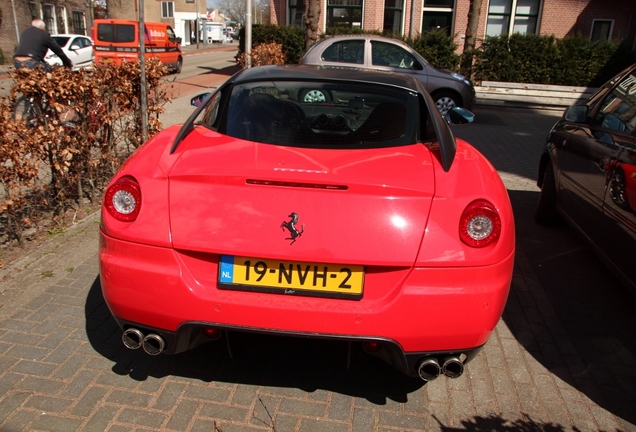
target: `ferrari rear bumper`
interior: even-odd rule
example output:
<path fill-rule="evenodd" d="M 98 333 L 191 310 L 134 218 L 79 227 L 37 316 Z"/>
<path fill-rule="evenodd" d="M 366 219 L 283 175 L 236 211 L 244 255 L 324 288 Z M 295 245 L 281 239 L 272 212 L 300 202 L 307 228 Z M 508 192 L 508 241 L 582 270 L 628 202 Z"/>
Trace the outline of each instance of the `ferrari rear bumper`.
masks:
<path fill-rule="evenodd" d="M 453 359 L 455 376 L 486 341 L 500 318 L 507 299 L 512 273 L 514 253 L 495 265 L 470 268 L 444 267 L 408 269 L 375 267 L 366 269 L 364 298 L 357 300 L 295 296 L 268 293 L 221 290 L 216 285 L 218 274 L 218 255 L 190 253 L 165 248 L 125 242 L 102 235 L 100 239 L 100 279 L 104 298 L 112 314 L 124 330 L 135 329 L 142 335 L 140 347 L 147 336 L 151 335 L 150 354 L 161 352 L 172 354 L 185 351 L 210 340 L 221 332 L 246 331 L 362 342 L 369 352 L 409 375 L 431 377 L 437 368 L 431 358 L 436 361 L 442 374 L 445 360 Z"/>

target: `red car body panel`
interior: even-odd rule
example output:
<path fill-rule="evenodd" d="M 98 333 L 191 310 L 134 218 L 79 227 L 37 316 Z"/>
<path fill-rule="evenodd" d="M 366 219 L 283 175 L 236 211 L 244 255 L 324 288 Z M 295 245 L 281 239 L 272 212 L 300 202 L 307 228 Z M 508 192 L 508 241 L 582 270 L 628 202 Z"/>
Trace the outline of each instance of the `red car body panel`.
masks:
<path fill-rule="evenodd" d="M 171 249 L 124 242 L 102 235 L 100 248 L 101 278 L 105 299 L 114 315 L 127 320 L 141 322 L 149 326 L 174 331 L 185 322 L 198 322 L 236 326 L 252 329 L 334 336 L 384 337 L 397 341 L 405 352 L 431 351 L 478 347 L 485 343 L 500 317 L 507 298 L 514 258 L 512 253 L 496 265 L 473 268 L 417 268 L 413 269 L 378 267 L 367 268 L 364 297 L 361 301 L 222 290 L 217 289 L 218 255 L 203 253 L 181 253 Z"/>

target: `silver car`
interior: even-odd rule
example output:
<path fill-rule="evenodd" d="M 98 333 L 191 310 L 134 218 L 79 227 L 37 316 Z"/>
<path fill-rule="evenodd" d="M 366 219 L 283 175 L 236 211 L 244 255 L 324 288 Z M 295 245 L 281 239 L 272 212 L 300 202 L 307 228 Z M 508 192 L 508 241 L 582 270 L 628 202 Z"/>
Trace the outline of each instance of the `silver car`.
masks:
<path fill-rule="evenodd" d="M 339 35 L 328 36 L 313 45 L 299 61 L 303 64 L 341 66 L 352 66 L 377 70 L 395 72 L 413 76 L 421 82 L 433 98 L 443 116 L 451 109 L 455 107 L 461 107 L 471 110 L 475 101 L 475 91 L 469 80 L 459 74 L 438 69 L 429 64 L 422 56 L 405 43 L 399 40 L 373 35 Z M 329 95 L 313 93 L 309 93 L 304 97 L 309 98 L 328 99 Z"/>

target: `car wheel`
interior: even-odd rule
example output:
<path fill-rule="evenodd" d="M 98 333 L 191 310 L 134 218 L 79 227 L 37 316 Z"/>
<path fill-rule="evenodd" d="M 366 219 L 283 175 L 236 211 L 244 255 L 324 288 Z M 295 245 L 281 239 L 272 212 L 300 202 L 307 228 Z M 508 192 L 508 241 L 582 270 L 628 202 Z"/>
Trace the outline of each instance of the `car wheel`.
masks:
<path fill-rule="evenodd" d="M 535 214 L 535 221 L 544 225 L 550 225 L 554 224 L 560 219 L 557 210 L 557 206 L 556 185 L 553 172 L 552 163 L 549 161 L 544 173 L 539 199 Z"/>
<path fill-rule="evenodd" d="M 620 167 L 615 170 L 610 183 L 610 195 L 614 203 L 619 207 L 626 210 L 630 208 L 627 196 L 625 177 L 624 171 Z"/>
<path fill-rule="evenodd" d="M 175 74 L 179 74 L 181 72 L 182 68 L 182 66 L 183 62 L 181 57 L 179 57 L 177 61 L 176 66 L 174 72 Z"/>
<path fill-rule="evenodd" d="M 443 117 L 453 108 L 461 106 L 459 101 L 459 97 L 455 94 L 449 91 L 441 91 L 432 95 L 436 105 Z"/>
<path fill-rule="evenodd" d="M 305 103 L 323 103 L 331 101 L 331 95 L 327 92 L 323 90 L 311 89 L 302 91 L 300 96 L 299 101 Z"/>

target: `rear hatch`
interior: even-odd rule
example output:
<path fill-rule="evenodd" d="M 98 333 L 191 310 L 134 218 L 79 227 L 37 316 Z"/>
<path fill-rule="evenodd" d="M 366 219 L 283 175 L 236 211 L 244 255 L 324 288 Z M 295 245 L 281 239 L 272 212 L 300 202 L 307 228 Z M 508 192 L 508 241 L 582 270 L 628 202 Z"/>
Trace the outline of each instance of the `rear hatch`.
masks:
<path fill-rule="evenodd" d="M 346 150 L 309 149 L 271 145 L 233 139 L 197 127 L 180 147 L 183 153 L 170 172 L 170 219 L 173 245 L 175 249 L 284 260 L 372 265 L 411 266 L 416 258 L 425 228 L 434 191 L 434 171 L 429 150 L 422 144 L 380 149 Z M 213 140 L 217 145 L 208 145 Z"/>

